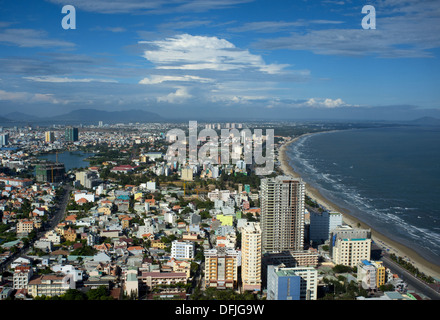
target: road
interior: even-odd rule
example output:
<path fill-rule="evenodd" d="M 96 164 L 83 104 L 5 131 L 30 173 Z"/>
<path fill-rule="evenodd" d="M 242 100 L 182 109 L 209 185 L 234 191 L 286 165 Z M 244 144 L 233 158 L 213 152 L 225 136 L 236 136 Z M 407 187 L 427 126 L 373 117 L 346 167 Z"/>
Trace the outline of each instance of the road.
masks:
<path fill-rule="evenodd" d="M 72 190 L 72 186 L 69 184 L 63 186 L 64 191 L 59 203 L 56 204 L 56 210 L 54 214 L 50 219 L 46 225 L 40 230 L 37 233 L 36 239 L 41 238 L 46 232 L 55 228 L 65 216 L 66 212 L 66 208 L 70 198 L 70 191 Z M 30 244 L 24 246 L 15 253 L 10 256 L 4 261 L 0 264 L 0 273 L 2 273 L 7 270 L 7 269 L 12 262 L 26 253 L 28 249 L 32 247 L 35 240 L 28 243 Z"/>
<path fill-rule="evenodd" d="M 405 269 L 391 259 L 389 254 L 383 251 L 380 247 L 373 243 L 372 250 L 382 250 L 383 254 L 380 259 L 385 267 L 390 269 L 393 273 L 398 275 L 404 282 L 408 284 L 408 288 L 415 291 L 416 293 L 420 293 L 424 295 L 432 300 L 440 300 L 440 294 L 434 290 L 425 283 L 415 277 Z"/>

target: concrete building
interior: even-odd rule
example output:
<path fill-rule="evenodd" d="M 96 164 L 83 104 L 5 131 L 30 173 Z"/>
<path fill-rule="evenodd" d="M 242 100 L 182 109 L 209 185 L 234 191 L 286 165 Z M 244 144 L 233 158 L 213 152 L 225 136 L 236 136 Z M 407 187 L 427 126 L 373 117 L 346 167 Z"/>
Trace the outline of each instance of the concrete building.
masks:
<path fill-rule="evenodd" d="M 181 179 L 185 181 L 193 181 L 193 170 L 190 168 L 183 168 L 181 172 Z"/>
<path fill-rule="evenodd" d="M 29 295 L 33 297 L 40 296 L 60 296 L 64 294 L 67 290 L 76 288 L 72 275 L 54 274 L 47 275 L 42 275 L 36 278 L 29 281 L 28 290 Z"/>
<path fill-rule="evenodd" d="M 51 143 L 55 141 L 55 136 L 53 131 L 46 131 L 45 134 L 45 142 L 47 143 Z"/>
<path fill-rule="evenodd" d="M 372 265 L 369 261 L 365 260 L 364 260 L 357 264 L 357 278 L 358 282 L 360 282 L 362 286 L 362 288 L 369 290 L 376 290 L 377 288 L 376 275 L 376 269 L 374 265 Z"/>
<path fill-rule="evenodd" d="M 65 131 L 65 137 L 66 141 L 71 142 L 75 142 L 79 140 L 79 133 L 78 128 L 74 128 L 70 127 L 72 128 L 66 128 Z"/>
<path fill-rule="evenodd" d="M 171 253 L 171 257 L 176 259 L 179 260 L 187 260 L 194 259 L 195 247 L 194 243 L 189 241 L 184 241 L 174 240 L 172 243 Z"/>
<path fill-rule="evenodd" d="M 0 147 L 1 147 L 5 146 L 9 144 L 9 134 L 7 133 L 3 134 L 0 134 Z"/>
<path fill-rule="evenodd" d="M 131 268 L 125 273 L 124 294 L 130 297 L 134 297 L 137 298 L 139 293 L 139 281 L 137 276 L 138 272 L 136 268 Z"/>
<path fill-rule="evenodd" d="M 24 219 L 20 219 L 16 225 L 16 233 L 19 235 L 27 235 L 34 230 L 34 222 L 30 220 Z"/>
<path fill-rule="evenodd" d="M 330 212 L 326 211 L 319 213 L 311 211 L 310 214 L 310 240 L 316 243 L 320 244 L 330 239 L 330 232 L 337 227 L 343 225 L 342 218 L 342 214 L 338 212 Z"/>
<path fill-rule="evenodd" d="M 284 265 L 274 266 L 276 265 L 269 265 L 267 272 L 267 300 L 317 300 L 318 272 L 314 267 L 284 267 Z"/>
<path fill-rule="evenodd" d="M 331 232 L 330 251 L 331 257 L 334 263 L 351 267 L 357 266 L 358 263 L 364 260 L 370 260 L 371 252 L 371 231 L 366 229 L 354 229 L 348 226 L 343 226 L 335 229 Z"/>
<path fill-rule="evenodd" d="M 261 267 L 262 255 L 261 232 L 260 224 L 255 222 L 248 222 L 242 229 L 242 236 L 241 240 L 242 244 L 241 275 L 242 281 L 242 286 L 243 290 L 261 291 Z"/>
<path fill-rule="evenodd" d="M 263 252 L 280 252 L 288 250 L 303 250 L 304 242 L 304 211 L 305 185 L 303 181 L 289 176 L 280 176 L 273 178 L 266 178 L 261 180 L 261 218 L 262 240 Z"/>
<path fill-rule="evenodd" d="M 22 265 L 15 267 L 13 277 L 13 289 L 27 289 L 28 287 L 29 281 L 31 278 L 33 274 L 33 270 L 30 266 L 26 265 Z"/>
<path fill-rule="evenodd" d="M 233 249 L 227 249 L 224 247 L 219 247 L 205 251 L 205 287 L 213 287 L 219 289 L 231 289 L 236 288 L 238 277 L 238 263 L 240 252 Z"/>
<path fill-rule="evenodd" d="M 359 262 L 357 266 L 357 279 L 361 284 L 364 289 L 375 290 L 386 283 L 386 269 L 383 265 L 381 261 L 372 261 L 364 260 Z"/>
<path fill-rule="evenodd" d="M 37 182 L 45 182 L 56 183 L 60 182 L 64 180 L 65 171 L 65 167 L 63 163 L 55 162 L 50 162 L 48 161 L 40 163 L 35 166 L 35 174 Z"/>

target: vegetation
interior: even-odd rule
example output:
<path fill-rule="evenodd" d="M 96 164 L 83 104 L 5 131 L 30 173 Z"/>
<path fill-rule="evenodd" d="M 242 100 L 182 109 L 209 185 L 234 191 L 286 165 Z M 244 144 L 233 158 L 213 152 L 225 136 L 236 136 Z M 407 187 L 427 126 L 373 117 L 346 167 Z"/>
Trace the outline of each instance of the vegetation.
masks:
<path fill-rule="evenodd" d="M 327 285 L 328 291 L 323 298 L 319 300 L 355 300 L 358 296 L 368 297 L 368 291 L 359 286 L 356 282 L 352 281 L 349 282 L 345 277 L 339 275 L 338 279 L 332 279 L 324 278 L 323 282 Z"/>
<path fill-rule="evenodd" d="M 433 283 L 436 281 L 430 276 L 428 276 L 423 273 L 419 271 L 419 269 L 401 257 L 398 257 L 394 254 L 390 254 L 390 258 L 416 277 L 423 281 L 427 283 Z"/>
<path fill-rule="evenodd" d="M 197 287 L 194 292 L 190 297 L 190 300 L 258 300 L 258 297 L 250 292 L 238 293 L 231 289 L 222 290 L 218 290 L 214 288 L 208 288 L 203 292 Z"/>
<path fill-rule="evenodd" d="M 34 297 L 34 300 L 114 300 L 114 298 L 110 296 L 109 290 L 104 286 L 100 286 L 99 288 L 90 290 L 85 293 L 76 289 L 70 289 L 66 291 L 66 293 L 60 296 L 51 296 L 53 297 L 45 296 L 40 296 Z"/>

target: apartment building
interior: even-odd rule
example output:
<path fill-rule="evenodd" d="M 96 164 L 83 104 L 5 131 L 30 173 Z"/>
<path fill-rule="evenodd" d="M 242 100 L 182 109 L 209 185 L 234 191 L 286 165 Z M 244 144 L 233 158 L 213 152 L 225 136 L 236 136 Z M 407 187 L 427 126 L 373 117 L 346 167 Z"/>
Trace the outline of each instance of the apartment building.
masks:
<path fill-rule="evenodd" d="M 186 260 L 190 260 L 194 258 L 195 248 L 195 246 L 193 242 L 188 241 L 184 241 L 174 240 L 172 243 L 171 253 L 171 257 L 176 259 L 179 260 L 181 259 Z"/>
<path fill-rule="evenodd" d="M 242 229 L 242 252 L 241 267 L 242 289 L 244 290 L 261 291 L 261 268 L 262 254 L 261 231 L 260 224 L 255 222 L 248 222 Z"/>
<path fill-rule="evenodd" d="M 266 178 L 261 180 L 261 218 L 262 240 L 263 251 L 272 253 L 290 250 L 302 250 L 304 245 L 304 211 L 305 185 L 302 180 L 288 176 L 280 176 L 273 178 Z"/>
<path fill-rule="evenodd" d="M 16 233 L 19 234 L 28 234 L 34 230 L 34 222 L 30 220 L 24 219 L 20 219 L 22 220 L 19 220 L 16 226 Z"/>
<path fill-rule="evenodd" d="M 76 288 L 72 275 L 56 274 L 50 274 L 48 275 L 43 275 L 29 281 L 28 288 L 28 292 L 32 297 L 41 296 L 60 296 L 64 294 L 67 290 Z"/>
<path fill-rule="evenodd" d="M 238 274 L 238 264 L 240 252 L 236 250 L 226 248 L 222 246 L 205 251 L 205 287 L 213 287 L 219 289 L 235 288 L 237 286 Z"/>
<path fill-rule="evenodd" d="M 318 272 L 314 267 L 285 267 L 282 264 L 277 266 L 273 265 L 268 265 L 267 276 L 267 300 L 317 300 Z"/>
<path fill-rule="evenodd" d="M 31 278 L 33 274 L 33 270 L 30 266 L 26 265 L 22 265 L 15 267 L 13 275 L 13 289 L 27 289 L 28 287 L 29 281 Z"/>
<path fill-rule="evenodd" d="M 364 260 L 359 262 L 357 266 L 357 279 L 361 284 L 364 289 L 370 289 L 375 290 L 381 286 L 386 283 L 386 268 L 383 266 L 381 261 L 372 261 Z"/>

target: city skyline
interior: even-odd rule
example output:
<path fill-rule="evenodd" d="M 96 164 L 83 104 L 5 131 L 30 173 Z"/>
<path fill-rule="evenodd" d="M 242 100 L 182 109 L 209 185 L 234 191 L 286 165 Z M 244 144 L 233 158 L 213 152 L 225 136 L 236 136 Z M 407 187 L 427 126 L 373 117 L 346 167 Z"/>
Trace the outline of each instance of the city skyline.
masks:
<path fill-rule="evenodd" d="M 413 119 L 423 115 L 440 116 L 439 94 L 436 88 L 439 78 L 440 15 L 438 5 L 433 1 L 393 1 L 389 0 L 366 2 L 340 1 L 283 1 L 276 2 L 244 0 L 214 1 L 95 1 L 91 3 L 79 0 L 70 1 L 48 0 L 18 2 L 2 1 L 2 14 L 0 20 L 0 40 L 2 68 L 0 76 L 0 97 L 2 114 L 18 111 L 37 116 L 61 115 L 78 109 L 94 109 L 110 111 L 140 109 L 171 118 L 193 116 L 221 117 L 226 113 L 242 118 L 251 115 L 258 118 L 302 118 Z M 361 9 L 366 5 L 373 5 L 376 11 L 376 30 L 362 28 L 362 21 L 366 16 Z M 75 9 L 75 29 L 63 29 L 63 5 L 72 5 Z"/>

